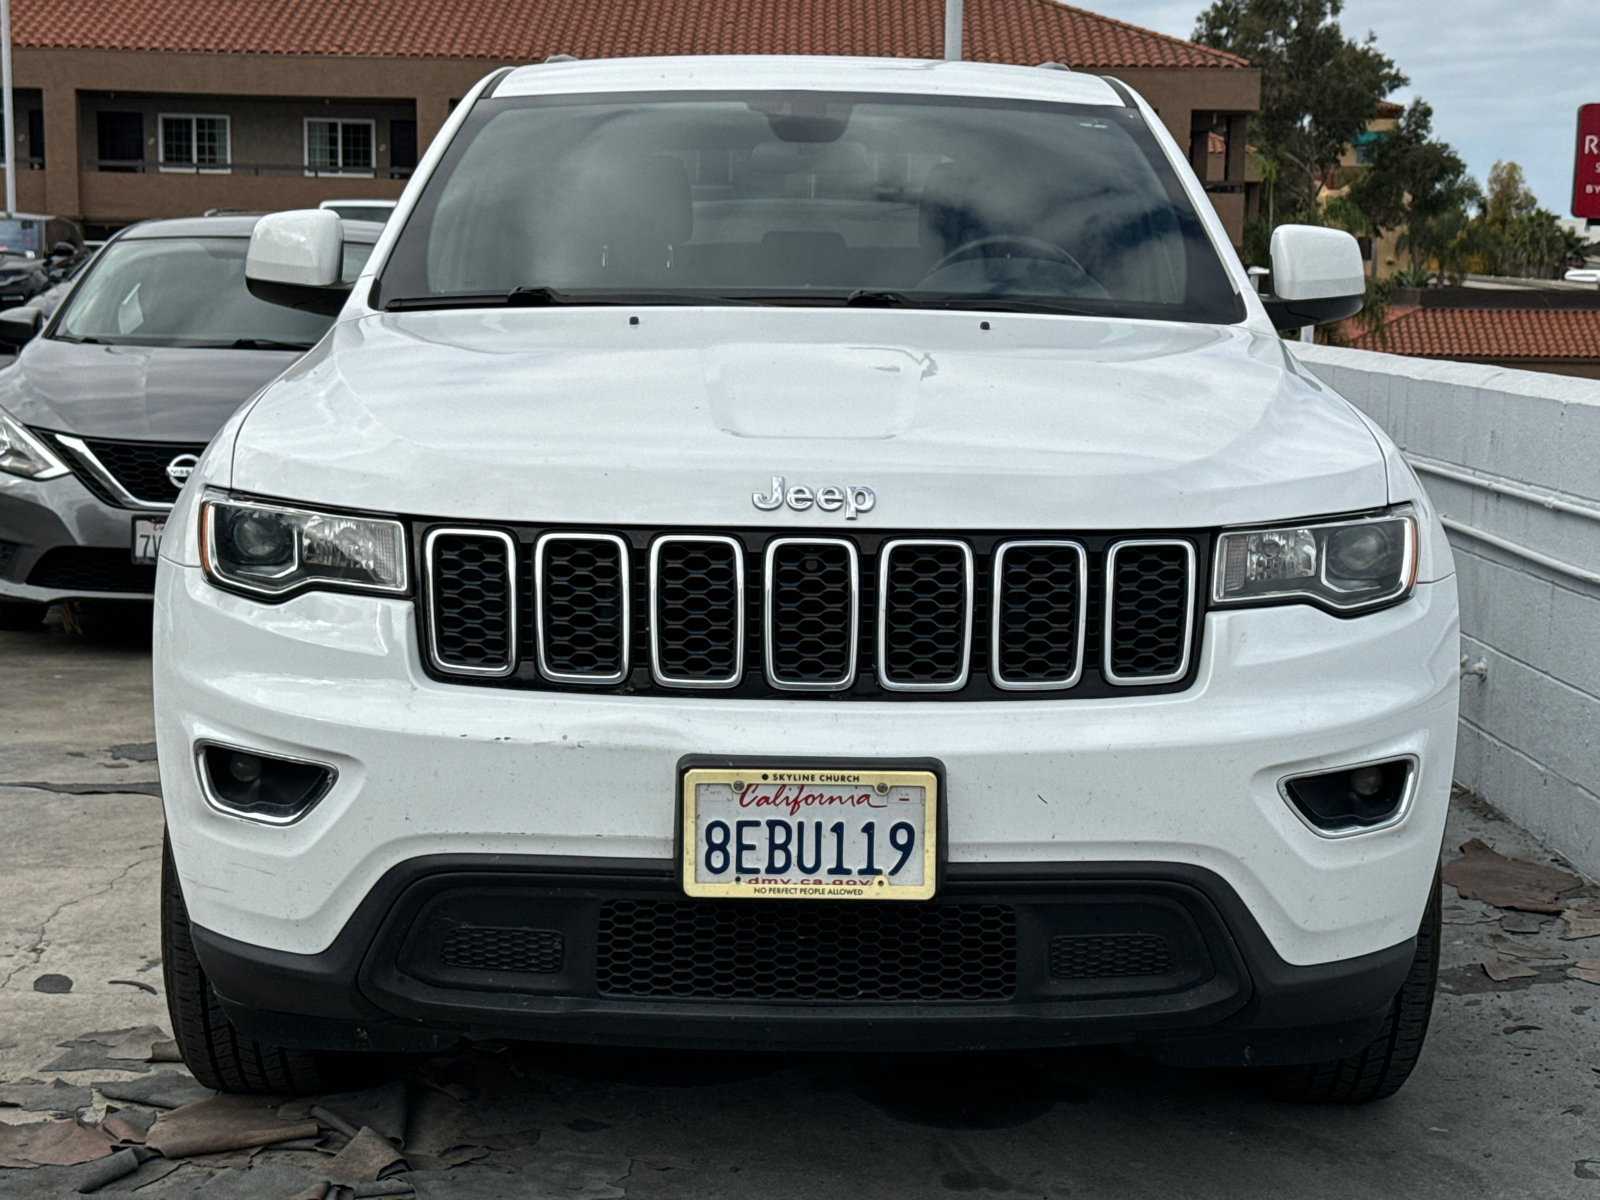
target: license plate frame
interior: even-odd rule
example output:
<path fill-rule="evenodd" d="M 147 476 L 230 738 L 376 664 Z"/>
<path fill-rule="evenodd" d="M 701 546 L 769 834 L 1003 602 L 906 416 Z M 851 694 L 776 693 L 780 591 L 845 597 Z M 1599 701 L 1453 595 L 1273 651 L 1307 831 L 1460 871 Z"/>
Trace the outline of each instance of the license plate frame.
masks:
<path fill-rule="evenodd" d="M 705 756 L 687 756 L 679 762 L 675 828 L 675 872 L 683 892 L 693 898 L 742 898 L 767 900 L 818 899 L 848 901 L 908 901 L 933 899 L 942 887 L 947 840 L 946 827 L 945 771 L 937 760 L 847 760 L 788 757 L 781 759 L 735 759 Z M 760 782 L 762 775 L 791 777 L 782 780 L 766 779 L 767 783 L 796 782 L 811 775 L 834 786 L 924 787 L 920 842 L 922 881 L 916 884 L 896 884 L 879 875 L 880 885 L 842 884 L 763 883 L 736 875 L 733 882 L 714 882 L 696 878 L 697 859 L 702 846 L 698 838 L 696 786 L 707 783 Z M 885 845 L 890 862 L 897 856 Z M 773 815 L 772 809 L 762 809 L 762 817 Z M 838 777 L 856 777 L 850 784 Z"/>
<path fill-rule="evenodd" d="M 158 559 L 161 541 L 164 535 L 166 519 L 145 518 L 139 517 L 133 519 L 130 552 L 131 561 L 137 565 L 155 565 Z M 149 550 L 143 554 L 141 550 Z"/>

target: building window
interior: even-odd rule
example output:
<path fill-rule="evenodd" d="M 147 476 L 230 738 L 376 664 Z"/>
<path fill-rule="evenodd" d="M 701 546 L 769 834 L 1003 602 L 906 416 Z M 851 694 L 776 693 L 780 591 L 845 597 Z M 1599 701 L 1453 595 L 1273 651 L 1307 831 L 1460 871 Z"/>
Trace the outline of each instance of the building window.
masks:
<path fill-rule="evenodd" d="M 415 119 L 397 119 L 390 122 L 389 161 L 392 178 L 398 172 L 408 173 L 417 166 L 417 127 Z"/>
<path fill-rule="evenodd" d="M 374 122 L 370 120 L 339 120 L 307 119 L 305 123 L 305 163 L 308 174 L 324 175 L 335 174 L 371 176 L 374 168 Z"/>
<path fill-rule="evenodd" d="M 27 136 L 29 165 L 31 169 L 43 169 L 45 162 L 44 137 L 44 114 L 42 109 L 31 109 L 27 115 Z"/>
<path fill-rule="evenodd" d="M 226 116 L 211 115 L 163 114 L 159 116 L 160 136 L 160 167 L 164 171 L 223 173 L 228 171 L 231 162 L 229 120 Z"/>
<path fill-rule="evenodd" d="M 143 115 L 136 112 L 114 112 L 102 111 L 97 114 L 97 134 L 98 170 L 105 172 L 140 172 L 144 170 L 144 152 Z"/>

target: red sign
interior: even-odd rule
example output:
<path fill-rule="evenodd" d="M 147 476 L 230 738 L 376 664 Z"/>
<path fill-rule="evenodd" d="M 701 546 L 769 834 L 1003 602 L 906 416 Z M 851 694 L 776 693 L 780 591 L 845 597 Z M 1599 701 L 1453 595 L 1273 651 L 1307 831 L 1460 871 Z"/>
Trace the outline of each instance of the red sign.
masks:
<path fill-rule="evenodd" d="M 1572 211 L 1573 217 L 1600 220 L 1600 104 L 1588 104 L 1580 107 L 1578 114 L 1578 130 Z"/>

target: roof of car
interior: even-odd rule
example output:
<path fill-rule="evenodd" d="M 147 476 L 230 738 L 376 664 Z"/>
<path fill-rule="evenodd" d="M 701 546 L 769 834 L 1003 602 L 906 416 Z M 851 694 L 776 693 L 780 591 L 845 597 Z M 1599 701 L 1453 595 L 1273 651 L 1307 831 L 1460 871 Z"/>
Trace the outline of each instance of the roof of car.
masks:
<path fill-rule="evenodd" d="M 131 239 L 174 237 L 249 237 L 262 215 L 225 215 L 161 219 L 142 222 L 123 231 L 122 238 Z M 342 219 L 345 237 L 353 242 L 376 242 L 384 227 L 380 222 Z"/>
<path fill-rule="evenodd" d="M 827 56 L 728 56 L 642 58 L 552 62 L 515 69 L 495 85 L 494 97 L 632 91 L 813 89 L 856 92 L 972 96 L 1121 106 L 1122 101 L 1110 85 L 1094 74 L 986 63 Z"/>

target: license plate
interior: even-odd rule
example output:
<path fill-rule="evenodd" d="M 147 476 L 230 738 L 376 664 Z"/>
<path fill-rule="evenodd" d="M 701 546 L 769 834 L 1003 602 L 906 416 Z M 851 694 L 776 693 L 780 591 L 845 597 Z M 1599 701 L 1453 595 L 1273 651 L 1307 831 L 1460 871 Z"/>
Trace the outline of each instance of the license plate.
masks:
<path fill-rule="evenodd" d="M 140 519 L 136 518 L 133 523 L 132 561 L 137 564 L 155 564 L 158 557 L 165 524 L 163 520 Z"/>
<path fill-rule="evenodd" d="M 873 900 L 915 900 L 932 898 L 936 884 L 939 779 L 932 772 L 913 770 L 787 770 L 780 768 L 693 768 L 684 772 L 682 786 L 683 888 L 691 897 L 811 898 Z"/>

